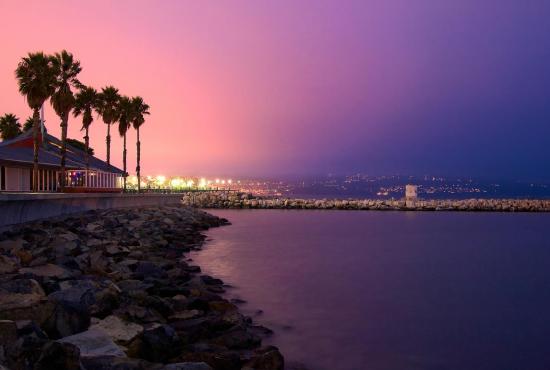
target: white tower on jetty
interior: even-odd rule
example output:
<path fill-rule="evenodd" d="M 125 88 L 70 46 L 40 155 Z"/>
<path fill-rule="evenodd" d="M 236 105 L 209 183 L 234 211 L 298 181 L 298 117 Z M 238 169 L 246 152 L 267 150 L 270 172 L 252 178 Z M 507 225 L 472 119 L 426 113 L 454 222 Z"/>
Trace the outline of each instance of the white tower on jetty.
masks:
<path fill-rule="evenodd" d="M 407 184 L 405 188 L 405 196 L 406 206 L 409 207 L 414 207 L 416 201 L 418 197 L 417 196 L 417 185 L 415 185 Z"/>

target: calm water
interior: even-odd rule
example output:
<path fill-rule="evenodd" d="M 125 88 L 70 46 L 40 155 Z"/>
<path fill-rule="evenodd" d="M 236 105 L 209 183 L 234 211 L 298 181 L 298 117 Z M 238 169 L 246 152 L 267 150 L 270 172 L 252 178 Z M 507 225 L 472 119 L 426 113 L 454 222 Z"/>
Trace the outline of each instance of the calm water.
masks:
<path fill-rule="evenodd" d="M 277 331 L 271 342 L 280 347 L 287 360 L 305 363 L 309 369 L 328 370 L 364 369 L 369 370 L 448 370 L 550 370 L 550 215 L 536 214 L 370 212 L 258 210 L 219 210 L 211 213 L 228 218 L 234 225 L 212 230 L 209 234 L 212 240 L 204 250 L 193 255 L 194 260 L 208 272 L 235 286 L 229 293 L 249 301 L 242 309 L 250 313 L 257 309 L 265 311 L 256 320 Z"/>

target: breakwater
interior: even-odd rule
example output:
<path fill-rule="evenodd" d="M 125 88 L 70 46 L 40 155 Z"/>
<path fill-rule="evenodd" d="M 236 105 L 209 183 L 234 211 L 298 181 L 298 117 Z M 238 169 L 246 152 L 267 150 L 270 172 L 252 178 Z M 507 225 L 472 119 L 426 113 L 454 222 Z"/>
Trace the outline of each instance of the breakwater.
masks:
<path fill-rule="evenodd" d="M 192 264 L 185 253 L 201 248 L 206 237 L 202 232 L 209 228 L 228 224 L 227 220 L 210 215 L 202 211 L 181 206 L 171 207 L 165 206 L 87 211 L 68 217 L 36 221 L 15 226 L 0 234 L 0 369 L 22 370 L 26 369 L 109 370 L 121 369 L 150 370 L 283 370 L 283 356 L 274 346 L 261 347 L 262 338 L 270 334 L 270 330 L 254 323 L 252 319 L 241 314 L 236 304 L 223 298 L 226 286 L 221 280 L 201 273 L 200 267 Z"/>
<path fill-rule="evenodd" d="M 255 196 L 250 194 L 234 192 L 214 192 L 210 193 L 183 193 L 182 204 L 199 208 L 254 209 L 299 209 L 354 210 L 381 210 L 430 211 L 474 211 L 497 212 L 550 212 L 550 200 L 510 199 L 477 199 L 455 200 L 389 200 L 367 199 L 301 199 L 266 197 Z"/>

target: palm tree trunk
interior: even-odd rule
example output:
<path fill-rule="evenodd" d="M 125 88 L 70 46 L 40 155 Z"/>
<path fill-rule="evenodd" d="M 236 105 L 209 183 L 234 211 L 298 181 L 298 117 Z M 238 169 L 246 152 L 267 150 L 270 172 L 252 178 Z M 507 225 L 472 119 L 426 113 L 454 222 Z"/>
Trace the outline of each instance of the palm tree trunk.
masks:
<path fill-rule="evenodd" d="M 65 191 L 64 190 L 66 183 L 65 169 L 66 165 L 66 147 L 68 119 L 68 113 L 62 117 L 61 128 L 61 162 L 60 166 L 61 176 L 61 181 L 60 183 L 61 187 L 61 191 Z"/>
<path fill-rule="evenodd" d="M 32 190 L 34 192 L 38 192 L 38 175 L 39 171 L 38 166 L 38 162 L 39 144 L 38 139 L 40 128 L 40 117 L 39 108 L 35 108 L 33 114 L 33 162 Z M 44 140 L 44 138 L 41 139 Z"/>
<path fill-rule="evenodd" d="M 139 129 L 139 125 L 136 130 L 137 132 L 137 141 L 136 145 L 137 149 L 137 160 L 136 173 L 138 181 L 138 185 L 137 183 L 138 189 L 138 193 L 142 192 L 141 191 L 141 186 L 140 167 L 140 142 Z"/>
<path fill-rule="evenodd" d="M 86 163 L 86 178 L 85 176 L 86 182 L 86 187 L 90 186 L 89 185 L 88 183 L 89 179 L 89 156 L 90 158 L 89 151 L 89 129 L 87 126 L 85 129 L 85 138 L 84 136 L 85 141 L 85 145 Z"/>
<path fill-rule="evenodd" d="M 126 183 L 127 175 L 126 171 L 127 167 L 127 163 L 126 158 L 127 158 L 126 139 L 126 133 L 124 133 L 123 138 L 123 172 L 124 170 L 123 177 L 123 188 L 125 192 L 126 190 Z"/>
<path fill-rule="evenodd" d="M 107 128 L 106 144 L 107 148 L 106 159 L 107 164 L 110 164 L 110 147 L 111 139 L 110 130 L 111 124 L 109 123 L 107 124 L 108 130 Z"/>

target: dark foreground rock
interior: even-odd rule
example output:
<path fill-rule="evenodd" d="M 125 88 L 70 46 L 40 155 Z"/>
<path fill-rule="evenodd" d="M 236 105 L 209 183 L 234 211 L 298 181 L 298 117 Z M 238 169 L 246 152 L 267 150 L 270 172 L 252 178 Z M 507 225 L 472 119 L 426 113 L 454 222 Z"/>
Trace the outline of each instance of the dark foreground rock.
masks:
<path fill-rule="evenodd" d="M 224 225 L 227 221 L 198 210 L 184 207 L 164 207 L 118 210 L 94 211 L 63 219 L 53 219 L 24 224 L 0 234 L 0 369 L 25 370 L 67 369 L 84 370 L 134 369 L 153 370 L 214 370 L 218 369 L 279 370 L 284 368 L 284 359 L 275 347 L 261 347 L 262 338 L 272 332 L 268 329 L 254 324 L 251 318 L 243 316 L 235 304 L 223 298 L 224 284 L 220 279 L 200 274 L 199 266 L 189 265 L 185 253 L 202 247 L 205 237 L 201 232 L 209 228 Z"/>

